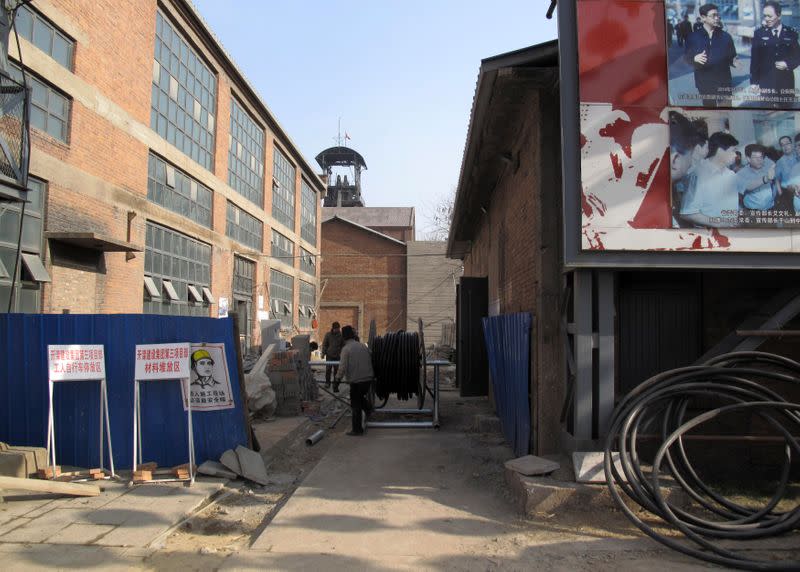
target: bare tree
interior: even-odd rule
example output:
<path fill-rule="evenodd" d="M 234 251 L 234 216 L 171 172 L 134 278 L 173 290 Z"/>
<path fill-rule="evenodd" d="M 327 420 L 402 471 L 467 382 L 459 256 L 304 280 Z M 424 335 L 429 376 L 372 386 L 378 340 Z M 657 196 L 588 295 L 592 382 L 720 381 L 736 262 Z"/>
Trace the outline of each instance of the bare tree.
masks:
<path fill-rule="evenodd" d="M 427 230 L 424 235 L 425 240 L 434 241 L 447 241 L 452 220 L 456 189 L 454 186 L 448 194 L 439 197 L 438 203 L 433 207 L 433 214 L 428 217 L 429 225 Z"/>

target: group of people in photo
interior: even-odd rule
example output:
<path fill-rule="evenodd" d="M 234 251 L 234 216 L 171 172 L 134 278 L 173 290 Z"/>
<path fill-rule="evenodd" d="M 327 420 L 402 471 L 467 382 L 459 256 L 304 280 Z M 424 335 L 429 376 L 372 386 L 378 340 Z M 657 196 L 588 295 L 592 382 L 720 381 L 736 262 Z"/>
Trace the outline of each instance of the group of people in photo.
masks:
<path fill-rule="evenodd" d="M 779 148 L 754 142 L 742 142 L 725 129 L 709 134 L 708 123 L 702 118 L 692 119 L 674 109 L 669 115 L 670 131 L 670 164 L 672 187 L 673 227 L 776 227 L 800 224 L 800 134 L 783 134 L 778 139 Z"/>

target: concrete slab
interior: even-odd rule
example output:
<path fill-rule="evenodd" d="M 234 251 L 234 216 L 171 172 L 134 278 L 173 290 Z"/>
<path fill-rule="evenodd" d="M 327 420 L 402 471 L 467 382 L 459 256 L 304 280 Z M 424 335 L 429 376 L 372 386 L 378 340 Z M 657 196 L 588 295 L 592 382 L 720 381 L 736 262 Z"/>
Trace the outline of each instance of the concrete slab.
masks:
<path fill-rule="evenodd" d="M 47 542 L 51 544 L 74 544 L 79 545 L 86 544 L 90 544 L 112 531 L 116 527 L 107 525 L 79 524 L 73 523 L 47 539 Z"/>
<path fill-rule="evenodd" d="M 242 475 L 242 469 L 237 455 L 234 450 L 230 449 L 225 451 L 222 455 L 220 459 L 221 464 L 231 471 L 238 475 Z"/>
<path fill-rule="evenodd" d="M 198 473 L 214 477 L 217 477 L 229 479 L 237 479 L 238 474 L 228 469 L 221 463 L 215 461 L 207 460 L 198 467 Z"/>
<path fill-rule="evenodd" d="M 2 560 L 4 569 L 17 571 L 42 570 L 67 570 L 71 569 L 80 570 L 101 569 L 105 571 L 128 571 L 135 567 L 141 566 L 142 557 L 131 557 L 126 555 L 124 549 L 93 546 L 42 544 L 0 544 L 0 560 Z"/>
<path fill-rule="evenodd" d="M 572 456 L 576 482 L 583 483 L 597 483 L 602 484 L 606 483 L 604 468 L 604 452 L 573 452 Z M 619 453 L 614 452 L 612 455 L 612 460 L 620 474 L 624 476 L 619 458 Z"/>
<path fill-rule="evenodd" d="M 528 455 L 505 462 L 505 467 L 516 472 L 526 476 L 537 475 L 542 475 L 554 472 L 560 468 L 560 464 L 554 461 L 532 455 Z"/>
<path fill-rule="evenodd" d="M 242 471 L 242 475 L 247 479 L 262 485 L 268 485 L 269 481 L 264 460 L 262 456 L 258 453 L 240 445 L 236 447 L 236 452 Z"/>

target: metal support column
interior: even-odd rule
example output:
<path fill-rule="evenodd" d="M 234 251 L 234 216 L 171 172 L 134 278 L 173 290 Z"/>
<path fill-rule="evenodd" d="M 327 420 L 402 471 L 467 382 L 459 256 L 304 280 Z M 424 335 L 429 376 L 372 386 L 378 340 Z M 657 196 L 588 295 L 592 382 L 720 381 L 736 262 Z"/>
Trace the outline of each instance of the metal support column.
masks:
<path fill-rule="evenodd" d="M 574 272 L 574 296 L 575 362 L 576 368 L 574 398 L 574 438 L 579 439 L 592 439 L 593 380 L 592 361 L 593 338 L 592 317 L 592 282 L 593 278 L 591 270 L 579 269 Z"/>
<path fill-rule="evenodd" d="M 615 300 L 614 273 L 610 271 L 599 271 L 597 276 L 598 284 L 598 371 L 599 375 L 598 384 L 598 438 L 602 439 L 606 434 L 613 412 L 615 400 Z"/>

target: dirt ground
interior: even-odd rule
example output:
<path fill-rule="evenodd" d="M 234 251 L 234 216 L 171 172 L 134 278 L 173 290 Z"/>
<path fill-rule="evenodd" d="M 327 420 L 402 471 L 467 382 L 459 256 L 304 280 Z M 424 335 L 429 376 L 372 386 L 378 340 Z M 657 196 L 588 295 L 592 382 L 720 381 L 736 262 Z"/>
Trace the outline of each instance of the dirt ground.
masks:
<path fill-rule="evenodd" d="M 460 430 L 468 435 L 469 452 L 459 466 L 439 466 L 440 471 L 454 471 L 471 476 L 475 489 L 488 490 L 507 506 L 513 524 L 514 534 L 492 539 L 485 561 L 485 570 L 524 569 L 537 562 L 545 569 L 628 569 L 624 557 L 618 562 L 613 554 L 570 549 L 563 551 L 530 553 L 532 547 L 558 544 L 568 538 L 603 539 L 633 543 L 640 565 L 649 558 L 658 562 L 657 544 L 641 544 L 644 535 L 617 509 L 576 510 L 526 517 L 518 514 L 505 478 L 503 463 L 514 456 L 501 435 L 475 432 L 474 415 L 489 412 L 487 399 L 459 398 L 456 389 L 445 382 L 443 389 L 442 417 L 449 430 Z M 309 448 L 304 439 L 318 428 L 328 427 L 341 409 L 341 405 L 326 397 L 318 421 L 310 420 L 297 429 L 280 450 L 272 452 L 268 467 L 271 483 L 265 487 L 236 481 L 226 487 L 192 518 L 176 528 L 164 539 L 163 546 L 144 561 L 147 568 L 160 570 L 180 568 L 195 570 L 217 570 L 232 553 L 245 551 L 265 529 L 303 480 L 339 439 L 350 439 L 343 434 L 349 429 L 349 418 L 346 414 L 333 430 L 329 430 L 321 441 Z M 639 514 L 661 532 L 672 534 L 642 510 Z M 707 566 L 698 561 L 684 560 L 681 569 L 701 569 Z M 799 546 L 799 534 L 785 541 Z M 529 557 L 520 562 L 520 552 L 529 553 Z"/>

